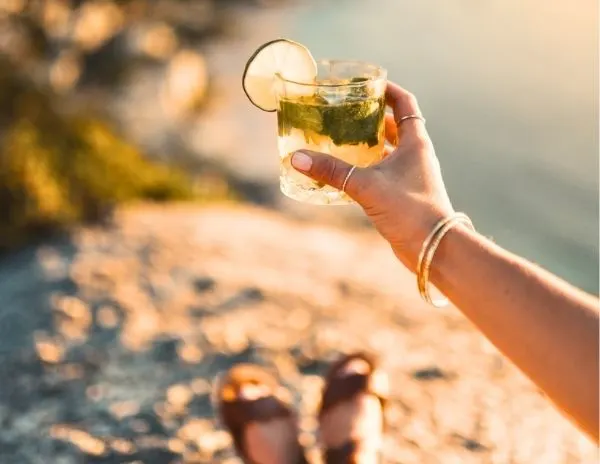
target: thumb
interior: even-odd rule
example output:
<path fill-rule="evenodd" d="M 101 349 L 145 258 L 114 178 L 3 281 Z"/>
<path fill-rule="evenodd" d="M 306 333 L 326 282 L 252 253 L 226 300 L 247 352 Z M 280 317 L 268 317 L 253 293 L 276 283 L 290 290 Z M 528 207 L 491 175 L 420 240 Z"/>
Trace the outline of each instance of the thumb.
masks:
<path fill-rule="evenodd" d="M 297 170 L 318 182 L 324 183 L 337 189 L 341 190 L 353 166 L 346 162 L 326 154 L 304 150 L 294 152 L 291 161 L 292 166 Z M 360 168 L 356 168 L 346 183 L 345 192 L 355 199 L 355 195 L 359 190 L 360 182 L 365 170 Z"/>

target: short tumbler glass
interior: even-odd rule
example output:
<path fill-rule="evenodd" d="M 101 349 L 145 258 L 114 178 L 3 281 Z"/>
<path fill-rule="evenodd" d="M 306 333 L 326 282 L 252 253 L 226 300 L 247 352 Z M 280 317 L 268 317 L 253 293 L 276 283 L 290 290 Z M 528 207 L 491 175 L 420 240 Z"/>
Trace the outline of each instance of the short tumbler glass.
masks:
<path fill-rule="evenodd" d="M 295 170 L 291 165 L 292 154 L 300 148 L 329 154 L 359 167 L 367 167 L 382 160 L 384 152 L 384 131 L 385 95 L 387 72 L 383 68 L 360 61 L 324 60 L 318 62 L 318 75 L 313 83 L 294 82 L 277 75 L 278 123 L 278 148 L 281 161 L 280 182 L 281 190 L 286 196 L 305 203 L 335 205 L 348 204 L 353 202 L 347 194 L 330 186 L 319 183 Z"/>

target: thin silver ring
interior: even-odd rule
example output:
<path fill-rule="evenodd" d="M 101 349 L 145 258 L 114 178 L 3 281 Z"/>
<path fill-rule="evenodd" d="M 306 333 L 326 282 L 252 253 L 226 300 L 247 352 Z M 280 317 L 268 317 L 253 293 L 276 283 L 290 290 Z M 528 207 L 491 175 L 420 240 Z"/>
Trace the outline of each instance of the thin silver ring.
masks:
<path fill-rule="evenodd" d="M 410 119 L 417 119 L 423 122 L 424 125 L 426 123 L 426 119 L 422 116 L 417 114 L 411 114 L 402 117 L 398 120 L 396 124 L 399 125 L 403 122 Z"/>
<path fill-rule="evenodd" d="M 350 170 L 346 176 L 342 186 L 341 192 L 345 192 L 346 187 L 349 180 L 351 176 L 355 170 L 357 166 L 355 164 Z"/>

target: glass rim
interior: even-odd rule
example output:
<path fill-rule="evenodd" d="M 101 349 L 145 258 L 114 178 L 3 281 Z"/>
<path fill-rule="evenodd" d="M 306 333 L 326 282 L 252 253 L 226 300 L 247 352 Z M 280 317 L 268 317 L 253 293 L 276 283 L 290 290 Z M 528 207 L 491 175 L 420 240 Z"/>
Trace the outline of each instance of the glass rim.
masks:
<path fill-rule="evenodd" d="M 330 88 L 343 87 L 358 87 L 366 85 L 369 83 L 387 79 L 387 69 L 369 62 L 360 60 L 330 59 L 321 59 L 316 61 L 317 64 L 354 64 L 372 68 L 378 75 L 367 77 L 365 81 L 344 83 L 313 83 L 301 82 L 286 78 L 280 73 L 276 73 L 275 77 L 284 82 L 309 87 L 326 87 Z"/>

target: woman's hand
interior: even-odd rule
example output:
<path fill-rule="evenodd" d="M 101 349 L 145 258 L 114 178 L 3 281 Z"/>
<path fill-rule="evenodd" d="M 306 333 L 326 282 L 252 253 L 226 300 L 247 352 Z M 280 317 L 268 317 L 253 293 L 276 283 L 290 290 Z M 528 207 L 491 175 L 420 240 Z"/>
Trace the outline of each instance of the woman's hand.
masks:
<path fill-rule="evenodd" d="M 440 219 L 454 213 L 445 188 L 433 146 L 422 120 L 414 118 L 398 122 L 404 116 L 421 114 L 415 97 L 396 84 L 388 83 L 386 95 L 387 105 L 393 109 L 393 115 L 386 115 L 386 139 L 396 148 L 379 163 L 367 168 L 356 168 L 346 184 L 346 193 L 358 202 L 379 232 L 391 245 L 398 258 L 410 269 L 415 271 L 417 259 L 422 243 L 433 227 Z M 340 189 L 352 166 L 343 161 L 328 155 L 302 150 L 293 155 L 292 164 L 296 169 L 314 179 Z"/>
<path fill-rule="evenodd" d="M 454 227 L 444 238 L 437 250 L 431 275 L 432 283 L 454 303 L 487 337 L 543 390 L 564 412 L 597 441 L 598 437 L 598 391 L 599 387 L 598 340 L 599 315 L 597 298 L 587 295 L 527 261 L 508 252 L 466 227 Z M 389 241 L 398 257 L 409 269 L 414 270 L 421 246 L 437 221 L 453 213 L 452 206 L 446 192 L 432 144 L 421 120 L 400 118 L 420 114 L 415 98 L 397 85 L 388 84 L 387 101 L 395 116 L 386 120 L 386 137 L 397 146 L 385 159 L 375 166 L 354 170 L 346 185 L 346 192 L 361 205 L 380 233 Z M 326 155 L 301 151 L 293 156 L 291 164 L 314 179 L 341 188 L 352 167 L 344 162 Z"/>

